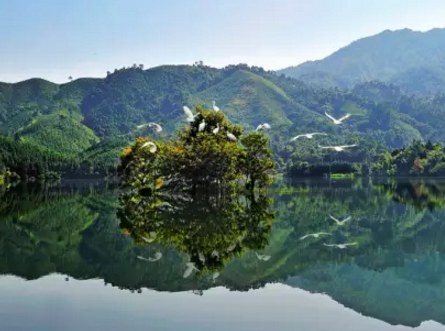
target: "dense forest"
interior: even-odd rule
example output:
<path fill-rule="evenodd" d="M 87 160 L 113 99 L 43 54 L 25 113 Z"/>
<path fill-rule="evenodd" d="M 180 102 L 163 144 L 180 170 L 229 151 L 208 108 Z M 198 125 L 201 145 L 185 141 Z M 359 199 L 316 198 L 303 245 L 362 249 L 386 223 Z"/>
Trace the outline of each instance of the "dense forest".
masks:
<path fill-rule="evenodd" d="M 168 139 L 187 123 L 182 109 L 183 105 L 200 106 L 209 109 L 214 99 L 231 122 L 242 125 L 246 132 L 254 131 L 259 124 L 266 122 L 273 128 L 268 133 L 278 171 L 283 172 L 286 168 L 302 162 L 335 164 L 357 160 L 367 163 L 391 148 L 402 148 L 417 140 L 445 142 L 443 107 L 445 96 L 440 94 L 430 97 L 422 97 L 409 94 L 396 86 L 374 81 L 357 85 L 348 92 L 334 88 L 319 88 L 289 77 L 242 64 L 219 69 L 198 64 L 191 66 L 163 66 L 144 70 L 139 66 L 124 68 L 108 74 L 105 79 L 78 79 L 66 84 L 59 85 L 40 79 L 34 79 L 14 84 L 0 83 L 0 134 L 1 138 L 0 173 L 4 173 L 6 169 L 17 169 L 23 178 L 33 177 L 49 170 L 64 175 L 74 174 L 105 175 L 114 173 L 121 153 L 135 138 L 152 134 L 149 127 L 138 129 L 139 125 L 149 122 L 160 123 L 163 128 L 160 140 Z M 357 144 L 357 148 L 346 153 L 334 154 L 318 149 L 318 145 Z M 291 143 L 290 139 L 296 135 L 316 131 L 328 134 L 314 139 L 300 139 Z M 324 112 L 338 118 L 350 112 L 351 116 L 343 125 L 332 125 Z"/>

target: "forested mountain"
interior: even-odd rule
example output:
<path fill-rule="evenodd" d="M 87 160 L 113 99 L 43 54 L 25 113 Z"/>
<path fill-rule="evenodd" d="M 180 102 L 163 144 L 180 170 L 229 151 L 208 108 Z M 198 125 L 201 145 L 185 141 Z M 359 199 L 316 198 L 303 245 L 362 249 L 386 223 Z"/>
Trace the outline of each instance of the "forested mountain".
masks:
<path fill-rule="evenodd" d="M 445 88 L 445 29 L 435 29 L 425 32 L 421 32 L 405 29 L 394 31 L 386 30 L 379 34 L 358 40 L 343 48 L 322 60 L 306 62 L 297 66 L 284 69 L 278 72 L 309 82 L 324 86 L 352 87 L 356 84 L 373 80 L 377 80 L 398 85 L 409 91 L 421 93 L 433 93 L 441 91 Z"/>
<path fill-rule="evenodd" d="M 388 147 L 397 148 L 410 144 L 413 140 L 429 139 L 440 142 L 445 142 L 443 127 L 445 119 L 443 106 L 444 96 L 438 95 L 433 98 L 420 98 L 405 93 L 398 87 L 377 82 L 371 82 L 358 85 L 351 92 L 313 87 L 303 82 L 254 67 L 239 65 L 218 69 L 200 65 L 192 66 L 163 66 L 146 70 L 136 67 L 117 70 L 103 79 L 81 79 L 62 85 L 57 85 L 37 78 L 15 84 L 0 83 L 0 136 L 7 136 L 9 143 L 17 152 L 3 152 L 0 156 L 0 174 L 5 167 L 14 168 L 16 164 L 27 161 L 32 150 L 51 154 L 43 168 L 61 168 L 62 163 L 66 165 L 63 172 L 80 168 L 85 172 L 96 172 L 100 169 L 111 169 L 115 167 L 122 149 L 138 136 L 157 135 L 156 139 L 163 139 L 175 133 L 178 128 L 187 124 L 182 105 L 201 106 L 210 110 L 213 99 L 232 122 L 242 124 L 247 131 L 253 130 L 261 123 L 267 122 L 273 127 L 269 133 L 272 147 L 279 168 L 285 165 L 290 159 L 311 160 L 324 157 L 316 144 L 357 143 L 361 146 L 354 153 L 367 157 L 372 156 Z M 291 144 L 289 139 L 297 134 L 321 130 L 330 136 Z M 338 118 L 348 112 L 353 115 L 342 126 L 334 126 L 324 114 L 327 112 Z M 164 129 L 160 135 L 147 128 L 138 130 L 137 126 L 152 120 L 162 125 Z"/>

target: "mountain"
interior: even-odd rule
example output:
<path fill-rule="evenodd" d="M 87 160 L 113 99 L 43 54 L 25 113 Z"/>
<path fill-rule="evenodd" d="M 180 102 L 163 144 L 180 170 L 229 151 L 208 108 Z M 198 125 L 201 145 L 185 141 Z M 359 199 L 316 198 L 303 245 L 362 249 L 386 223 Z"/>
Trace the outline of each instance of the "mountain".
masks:
<path fill-rule="evenodd" d="M 421 32 L 405 29 L 393 31 L 387 30 L 376 35 L 355 41 L 322 60 L 306 62 L 300 65 L 284 69 L 278 72 L 298 79 L 324 86 L 351 87 L 358 83 L 377 80 L 398 85 L 409 91 L 420 93 L 430 93 L 441 92 L 445 87 L 445 29 L 435 29 L 425 32 Z"/>
<path fill-rule="evenodd" d="M 423 98 L 410 95 L 393 85 L 376 82 L 362 83 L 349 92 L 333 88 L 317 88 L 301 81 L 266 71 L 260 68 L 240 64 L 220 69 L 203 66 L 164 66 L 143 70 L 139 68 L 128 68 L 117 70 L 103 79 L 80 79 L 63 85 L 59 85 L 40 79 L 34 79 L 14 84 L 0 83 L 0 139 L 7 139 L 7 147 L 1 146 L 3 152 L 0 156 L 0 174 L 7 167 L 16 169 L 18 165 L 29 164 L 30 150 L 52 154 L 44 158 L 43 164 L 33 162 L 44 170 L 55 167 L 65 173 L 76 171 L 92 173 L 114 171 L 122 149 L 138 136 L 149 136 L 155 134 L 150 128 L 138 129 L 139 125 L 152 121 L 163 125 L 162 137 L 166 138 L 187 124 L 182 108 L 184 104 L 193 108 L 199 105 L 210 109 L 213 99 L 232 122 L 241 124 L 248 131 L 265 122 L 269 123 L 273 128 L 269 133 L 271 144 L 279 169 L 291 159 L 300 160 L 318 158 L 321 152 L 316 144 L 357 143 L 362 147 L 357 153 L 371 156 L 387 148 L 397 148 L 408 145 L 414 140 L 430 139 L 445 143 L 443 97 Z M 314 141 L 289 142 L 290 137 L 309 131 L 322 131 L 330 135 Z M 348 112 L 352 115 L 343 126 L 334 126 L 324 114 L 326 111 L 338 118 Z"/>

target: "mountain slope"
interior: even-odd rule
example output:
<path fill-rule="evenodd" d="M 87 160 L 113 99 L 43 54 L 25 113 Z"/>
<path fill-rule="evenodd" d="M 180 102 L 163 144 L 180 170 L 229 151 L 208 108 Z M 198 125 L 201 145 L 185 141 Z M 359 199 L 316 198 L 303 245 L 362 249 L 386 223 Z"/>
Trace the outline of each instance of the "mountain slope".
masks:
<path fill-rule="evenodd" d="M 213 99 L 230 120 L 241 125 L 248 131 L 265 122 L 270 123 L 273 129 L 267 133 L 271 139 L 271 146 L 279 166 L 284 166 L 290 157 L 300 160 L 323 157 L 318 145 L 359 143 L 361 147 L 357 153 L 372 155 L 385 148 L 398 148 L 411 143 L 413 139 L 430 139 L 445 143 L 443 97 L 427 98 L 416 97 L 403 93 L 398 87 L 377 82 L 358 85 L 353 91 L 347 92 L 336 89 L 320 89 L 294 79 L 265 71 L 261 68 L 238 65 L 219 69 L 202 66 L 165 66 L 144 70 L 137 68 L 121 69 L 103 79 L 80 79 L 67 84 L 59 85 L 37 79 L 15 84 L 0 83 L 0 136 L 12 137 L 16 143 L 22 143 L 59 154 L 61 158 L 88 163 L 87 169 L 98 167 L 111 168 L 117 164 L 120 152 L 132 140 L 139 136 L 148 136 L 156 134 L 149 128 L 138 130 L 137 126 L 151 121 L 160 123 L 163 128 L 161 136 L 167 138 L 186 124 L 182 106 L 211 108 Z M 329 136 L 314 140 L 289 143 L 290 137 L 311 131 L 326 132 Z M 336 126 L 324 115 L 325 111 L 338 118 L 348 112 L 353 115 L 342 126 Z"/>
<path fill-rule="evenodd" d="M 322 60 L 306 62 L 298 66 L 284 69 L 278 72 L 292 77 L 327 86 L 350 87 L 358 83 L 374 80 L 378 80 L 399 85 L 411 91 L 425 93 L 442 91 L 445 86 L 445 29 L 435 29 L 425 32 L 421 32 L 405 29 L 394 31 L 386 30 L 379 34 L 358 40 L 343 48 Z"/>

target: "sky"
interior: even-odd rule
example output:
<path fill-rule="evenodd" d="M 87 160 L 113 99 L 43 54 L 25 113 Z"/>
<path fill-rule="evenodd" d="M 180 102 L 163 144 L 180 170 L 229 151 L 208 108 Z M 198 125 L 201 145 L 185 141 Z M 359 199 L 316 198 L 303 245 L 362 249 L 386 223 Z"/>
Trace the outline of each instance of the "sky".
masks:
<path fill-rule="evenodd" d="M 147 68 L 165 64 L 191 64 L 199 60 L 208 65 L 220 67 L 230 64 L 245 63 L 275 70 L 307 61 L 323 58 L 355 40 L 378 33 L 387 29 L 393 30 L 405 28 L 421 31 L 445 27 L 445 0 L 204 0 L 0 0 L 0 82 L 14 82 L 37 77 L 59 83 L 66 82 L 69 77 L 104 77 L 106 72 L 136 63 L 143 64 Z"/>

